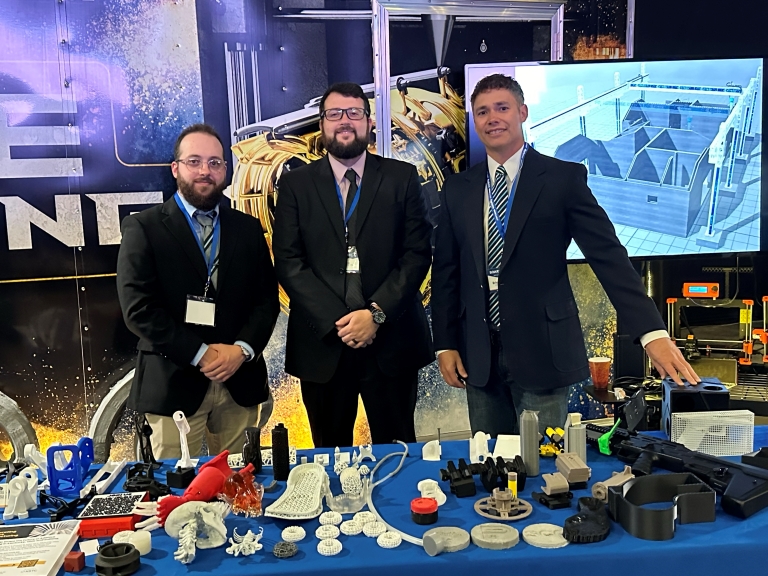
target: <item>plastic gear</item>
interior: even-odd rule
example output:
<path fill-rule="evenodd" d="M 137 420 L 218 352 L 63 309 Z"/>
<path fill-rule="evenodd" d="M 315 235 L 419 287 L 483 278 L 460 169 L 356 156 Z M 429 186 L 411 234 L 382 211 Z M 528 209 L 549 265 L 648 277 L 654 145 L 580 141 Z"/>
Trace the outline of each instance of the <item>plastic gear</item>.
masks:
<path fill-rule="evenodd" d="M 398 532 L 388 531 L 381 534 L 377 537 L 377 543 L 380 547 L 388 549 L 395 548 L 399 546 L 402 541 L 402 536 Z"/>
<path fill-rule="evenodd" d="M 321 525 L 315 532 L 315 536 L 320 540 L 334 539 L 338 538 L 340 531 L 336 526 L 332 525 Z"/>
<path fill-rule="evenodd" d="M 343 547 L 340 541 L 336 539 L 326 539 L 320 541 L 317 546 L 318 553 L 324 556 L 333 556 L 339 554 L 342 550 Z"/>
<path fill-rule="evenodd" d="M 381 535 L 387 531 L 386 525 L 381 522 L 376 521 L 367 523 L 363 527 L 363 531 L 366 536 L 371 537 L 377 537 Z"/>
<path fill-rule="evenodd" d="M 329 511 L 324 513 L 320 515 L 319 519 L 320 525 L 333 525 L 337 526 L 342 523 L 342 517 L 340 513 Z"/>
<path fill-rule="evenodd" d="M 289 526 L 282 531 L 281 536 L 284 541 L 292 543 L 298 542 L 304 539 L 306 535 L 306 531 L 302 527 L 298 526 Z"/>

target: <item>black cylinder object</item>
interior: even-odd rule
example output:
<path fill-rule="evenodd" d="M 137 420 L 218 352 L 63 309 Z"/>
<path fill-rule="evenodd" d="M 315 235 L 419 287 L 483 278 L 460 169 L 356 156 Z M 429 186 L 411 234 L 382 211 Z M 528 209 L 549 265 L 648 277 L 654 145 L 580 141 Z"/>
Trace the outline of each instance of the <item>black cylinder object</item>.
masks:
<path fill-rule="evenodd" d="M 278 423 L 272 431 L 272 455 L 274 479 L 280 481 L 287 480 L 289 472 L 289 453 L 288 430 L 282 423 Z"/>
<path fill-rule="evenodd" d="M 261 430 L 257 427 L 247 427 L 245 430 L 245 435 L 246 439 L 242 451 L 243 461 L 244 465 L 253 464 L 253 475 L 260 474 L 262 470 L 262 463 L 260 441 L 260 436 Z"/>
<path fill-rule="evenodd" d="M 416 498 L 411 501 L 411 515 L 413 522 L 414 522 L 420 525 L 428 525 L 436 523 L 438 518 L 438 506 L 437 501 L 431 498 L 425 498 Z"/>

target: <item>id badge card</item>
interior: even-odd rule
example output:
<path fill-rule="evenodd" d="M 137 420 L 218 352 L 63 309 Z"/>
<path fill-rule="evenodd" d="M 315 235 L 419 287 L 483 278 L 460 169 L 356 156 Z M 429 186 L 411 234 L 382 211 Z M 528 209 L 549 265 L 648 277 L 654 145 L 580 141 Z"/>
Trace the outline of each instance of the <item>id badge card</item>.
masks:
<path fill-rule="evenodd" d="M 185 318 L 185 323 L 215 327 L 215 303 L 213 299 L 199 296 L 188 295 Z"/>
<path fill-rule="evenodd" d="M 347 250 L 346 273 L 360 273 L 360 267 L 358 255 L 357 250 L 355 246 L 348 246 Z"/>
<path fill-rule="evenodd" d="M 493 292 L 498 291 L 499 279 L 499 269 L 492 269 L 488 271 L 487 277 L 488 281 L 489 291 Z"/>

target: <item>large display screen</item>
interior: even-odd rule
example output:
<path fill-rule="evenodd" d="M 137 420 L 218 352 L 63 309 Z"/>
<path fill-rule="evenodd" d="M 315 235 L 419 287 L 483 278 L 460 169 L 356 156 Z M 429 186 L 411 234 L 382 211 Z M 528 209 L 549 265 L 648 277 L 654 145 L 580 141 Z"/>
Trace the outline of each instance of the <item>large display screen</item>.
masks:
<path fill-rule="evenodd" d="M 523 126 L 526 139 L 540 153 L 587 166 L 589 187 L 616 227 L 616 233 L 631 257 L 751 252 L 766 248 L 768 231 L 764 229 L 761 241 L 761 205 L 765 213 L 761 166 L 762 161 L 763 59 L 644 61 L 607 61 L 569 64 L 519 63 L 468 65 L 465 71 L 470 166 L 485 160 L 485 151 L 475 131 L 469 97 L 479 79 L 498 72 L 516 78 L 523 90 L 530 115 Z M 576 243 L 572 243 L 567 252 L 569 260 L 584 258 Z"/>

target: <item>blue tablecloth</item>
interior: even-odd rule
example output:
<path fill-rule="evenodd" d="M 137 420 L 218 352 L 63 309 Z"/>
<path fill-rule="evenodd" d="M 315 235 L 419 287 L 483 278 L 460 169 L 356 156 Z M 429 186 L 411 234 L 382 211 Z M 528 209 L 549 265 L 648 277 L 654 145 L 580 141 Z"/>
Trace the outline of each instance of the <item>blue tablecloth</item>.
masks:
<path fill-rule="evenodd" d="M 562 549 L 548 550 L 533 547 L 522 541 L 512 549 L 501 551 L 484 550 L 472 545 L 463 551 L 430 557 L 420 548 L 404 542 L 399 548 L 389 550 L 380 548 L 373 537 L 340 535 L 344 550 L 336 557 L 323 557 L 317 553 L 314 532 L 319 526 L 318 519 L 300 522 L 307 532 L 306 538 L 298 544 L 300 553 L 291 559 L 279 560 L 271 554 L 271 546 L 280 540 L 281 530 L 292 523 L 262 517 L 250 520 L 230 515 L 226 521 L 229 532 L 237 526 L 239 534 L 264 526 L 264 548 L 252 556 L 235 558 L 225 553 L 225 547 L 198 551 L 193 563 L 183 566 L 172 558 L 178 544 L 161 529 L 153 532 L 153 551 L 142 560 L 139 576 L 217 573 L 232 576 L 258 574 L 298 574 L 323 573 L 356 576 L 427 574 L 452 575 L 504 573 L 525 574 L 546 573 L 572 576 L 611 572 L 627 576 L 651 576 L 656 573 L 703 576 L 710 574 L 720 576 L 736 571 L 740 574 L 766 574 L 765 555 L 768 550 L 768 510 L 764 510 L 743 521 L 721 512 L 719 503 L 715 523 L 690 524 L 678 526 L 673 540 L 654 542 L 633 538 L 614 522 L 608 540 L 595 544 L 569 545 Z M 421 444 L 409 445 L 409 454 L 399 474 L 374 490 L 374 504 L 387 522 L 398 529 L 419 537 L 427 528 L 411 522 L 409 502 L 418 495 L 417 482 L 426 478 L 439 479 L 439 470 L 447 461 L 469 456 L 467 441 L 442 442 L 443 462 L 425 462 L 421 460 Z M 474 501 L 486 495 L 477 478 L 477 497 L 459 499 L 449 493 L 448 482 L 440 482 L 449 499 L 439 510 L 438 526 L 458 526 L 470 531 L 473 526 L 487 521 L 473 511 Z M 577 497 L 591 495 L 589 490 L 574 491 L 573 508 L 551 511 L 536 502 L 531 517 L 510 524 L 520 531 L 529 524 L 545 522 L 562 525 L 567 517 L 574 514 Z M 601 455 L 590 448 L 587 463 L 592 469 L 592 483 L 607 478 L 624 467 L 617 459 Z M 531 501 L 530 492 L 541 488 L 541 477 L 530 478 L 520 497 Z M 768 427 L 757 427 L 755 434 L 755 446 L 768 446 Z M 377 458 L 400 449 L 399 445 L 376 446 L 373 451 Z M 541 473 L 556 472 L 553 459 L 541 458 Z M 380 469 L 385 474 L 393 469 L 400 458 L 392 457 Z M 328 467 L 333 493 L 340 493 L 338 479 Z M 264 496 L 266 507 L 280 495 L 282 491 Z M 90 556 L 84 573 L 94 573 L 94 556 Z M 298 451 L 307 456 L 324 450 Z M 114 491 L 121 490 L 122 478 Z M 165 477 L 161 468 L 159 478 Z"/>

